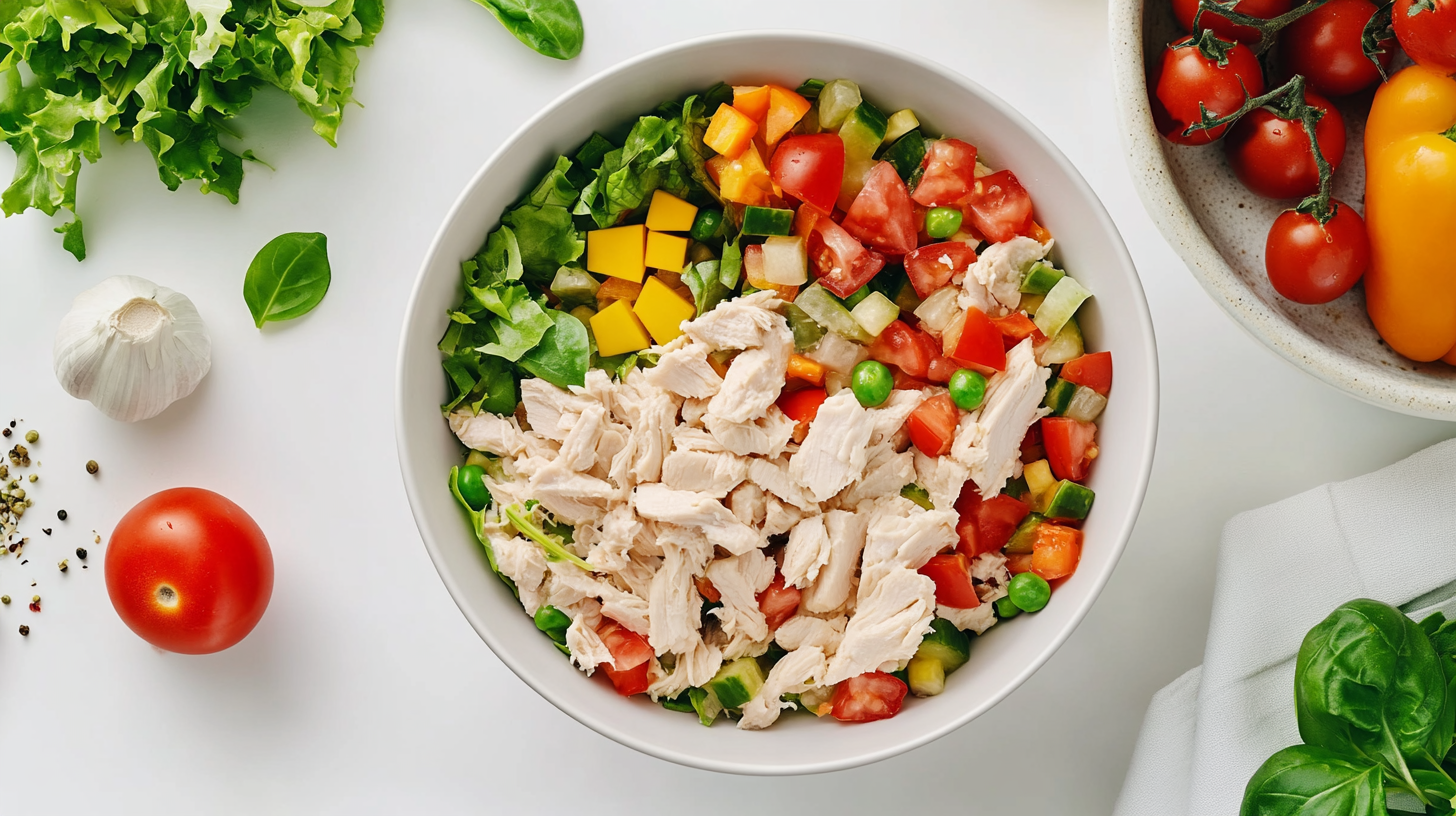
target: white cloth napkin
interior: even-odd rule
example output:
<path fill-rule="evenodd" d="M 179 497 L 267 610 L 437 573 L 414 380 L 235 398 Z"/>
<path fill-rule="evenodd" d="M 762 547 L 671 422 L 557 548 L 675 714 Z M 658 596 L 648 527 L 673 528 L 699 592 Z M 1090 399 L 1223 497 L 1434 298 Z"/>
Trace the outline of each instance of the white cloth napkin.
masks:
<path fill-rule="evenodd" d="M 1213 609 L 1204 662 L 1158 692 L 1151 702 L 1115 812 L 1116 816 L 1228 816 L 1238 813 L 1247 780 L 1271 753 L 1300 741 L 1293 706 L 1293 676 L 1297 651 L 1306 632 L 1344 601 L 1364 596 L 1396 605 L 1416 619 L 1439 609 L 1451 617 L 1456 604 L 1456 439 L 1431 447 L 1383 470 L 1344 482 L 1326 485 L 1270 506 L 1238 515 L 1225 526 L 1219 555 Z"/>

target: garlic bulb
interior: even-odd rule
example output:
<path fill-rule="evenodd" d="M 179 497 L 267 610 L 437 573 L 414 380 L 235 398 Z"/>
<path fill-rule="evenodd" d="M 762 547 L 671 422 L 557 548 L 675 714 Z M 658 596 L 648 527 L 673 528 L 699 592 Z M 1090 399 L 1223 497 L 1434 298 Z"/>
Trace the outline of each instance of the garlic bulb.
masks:
<path fill-rule="evenodd" d="M 77 296 L 58 329 L 53 352 L 54 371 L 62 387 L 72 396 L 88 400 L 112 419 L 130 422 L 152 418 L 173 402 L 190 394 L 210 369 L 211 340 L 195 305 L 182 294 L 135 276 L 113 276 Z"/>

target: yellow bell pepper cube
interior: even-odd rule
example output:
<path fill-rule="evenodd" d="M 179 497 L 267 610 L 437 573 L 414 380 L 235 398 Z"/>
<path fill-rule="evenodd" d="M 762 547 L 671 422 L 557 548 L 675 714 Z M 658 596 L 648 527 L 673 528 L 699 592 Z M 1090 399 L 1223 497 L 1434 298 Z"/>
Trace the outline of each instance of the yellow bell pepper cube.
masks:
<path fill-rule="evenodd" d="M 679 272 L 684 268 L 689 242 L 687 238 L 663 233 L 649 231 L 647 235 L 645 262 L 647 267 Z"/>
<path fill-rule="evenodd" d="M 693 301 L 686 300 L 655 276 L 648 279 L 632 310 L 659 344 L 667 344 L 682 334 L 681 323 L 694 317 L 697 311 Z"/>
<path fill-rule="evenodd" d="M 599 356 L 609 357 L 641 350 L 651 347 L 651 339 L 631 307 L 626 301 L 619 300 L 613 303 L 590 318 L 592 333 L 596 340 Z"/>
<path fill-rule="evenodd" d="M 646 226 L 649 231 L 672 232 L 688 232 L 692 227 L 699 208 L 663 190 L 656 190 L 653 195 L 646 220 Z"/>
<path fill-rule="evenodd" d="M 640 283 L 645 273 L 646 267 L 645 259 L 646 228 L 641 224 L 591 231 L 587 233 L 587 269 L 591 272 Z"/>
<path fill-rule="evenodd" d="M 704 143 L 718 153 L 734 160 L 748 147 L 758 130 L 758 124 L 751 118 L 727 103 L 720 106 L 711 119 L 704 137 Z"/>

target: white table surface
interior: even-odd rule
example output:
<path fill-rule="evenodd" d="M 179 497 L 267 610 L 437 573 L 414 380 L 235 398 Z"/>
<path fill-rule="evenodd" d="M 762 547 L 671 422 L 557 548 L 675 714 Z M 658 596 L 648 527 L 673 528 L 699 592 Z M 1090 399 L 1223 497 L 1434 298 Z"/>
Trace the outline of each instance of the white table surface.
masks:
<path fill-rule="evenodd" d="M 1091 0 L 852 2 L 581 0 L 589 37 L 581 58 L 565 65 L 531 54 L 469 0 L 392 1 L 383 34 L 362 60 L 357 95 L 366 107 L 349 110 L 338 150 L 327 147 L 286 99 L 263 93 L 241 122 L 249 145 L 278 170 L 250 166 L 240 204 L 160 186 L 145 148 L 106 142 L 106 161 L 86 168 L 79 189 L 92 258 L 76 265 L 39 213 L 0 222 L 1 421 L 20 416 L 43 434 L 33 453 L 43 473 L 29 523 L 71 513 L 48 540 L 30 523 L 29 565 L 0 560 L 0 589 L 20 601 L 0 610 L 0 811 L 7 813 L 624 813 L 859 812 L 1106 813 L 1115 801 L 1149 695 L 1202 659 L 1219 528 L 1232 514 L 1380 467 L 1453 434 L 1453 426 L 1388 413 L 1348 398 L 1290 367 L 1241 332 L 1204 293 L 1157 232 L 1136 196 L 1116 138 L 1104 5 Z M 960 69 L 1018 107 L 1069 155 L 1109 207 L 1141 271 L 1158 332 L 1163 384 L 1159 455 L 1140 522 L 1118 570 L 1081 628 L 1041 671 L 995 710 L 939 742 L 871 767 L 824 776 L 779 779 L 721 778 L 640 755 L 579 726 L 518 681 L 479 640 L 446 593 L 419 540 L 401 487 L 392 428 L 396 342 L 405 301 L 430 238 L 468 177 L 527 116 L 575 83 L 633 54 L 694 36 L 744 27 L 820 28 L 886 41 Z M 278 570 L 273 600 L 259 627 L 239 646 L 213 657 L 163 654 L 132 635 L 111 611 L 91 530 L 106 532 L 129 506 L 154 491 L 181 484 L 214 488 L 247 508 L 270 536 Z M 189 294 L 210 324 L 214 369 L 194 395 L 148 423 L 122 426 L 62 392 L 50 371 L 52 333 L 76 293 L 113 274 L 139 274 Z M 324 304 L 302 320 L 255 330 L 240 295 L 242 274 L 255 251 L 279 232 L 325 231 L 335 276 Z M 78 545 L 90 546 L 92 569 L 59 574 L 54 564 Z M 42 594 L 44 612 L 28 613 L 23 600 Z M 103 464 L 99 480 L 81 467 L 91 457 Z"/>

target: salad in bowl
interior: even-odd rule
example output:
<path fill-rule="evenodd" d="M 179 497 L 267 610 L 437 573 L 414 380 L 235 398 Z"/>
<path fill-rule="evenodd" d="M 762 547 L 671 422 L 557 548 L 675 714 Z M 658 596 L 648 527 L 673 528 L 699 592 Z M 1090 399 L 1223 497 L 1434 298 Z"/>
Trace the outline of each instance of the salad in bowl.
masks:
<path fill-rule="evenodd" d="M 1095 494 L 1085 483 L 1101 451 L 1097 429 L 1112 386 L 1112 354 L 1088 348 L 1077 317 L 1093 292 L 1060 264 L 1056 242 L 1012 168 L 990 166 L 972 142 L 921 123 L 916 113 L 842 78 L 786 84 L 721 83 L 663 103 L 619 131 L 587 133 L 500 217 L 478 254 L 462 264 L 463 289 L 439 348 L 451 391 L 444 420 L 464 448 L 447 481 L 489 564 L 565 660 L 626 696 L 642 695 L 709 726 L 725 718 L 745 730 L 768 728 L 792 710 L 856 724 L 895 717 L 908 697 L 935 698 L 993 625 L 1056 603 L 1055 589 L 1078 569 Z"/>

